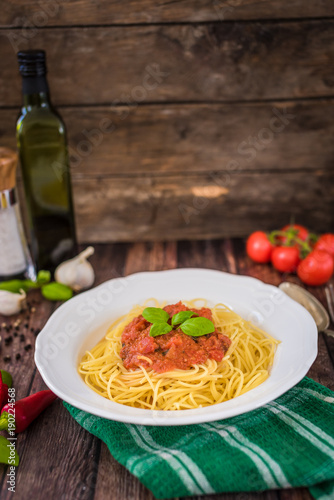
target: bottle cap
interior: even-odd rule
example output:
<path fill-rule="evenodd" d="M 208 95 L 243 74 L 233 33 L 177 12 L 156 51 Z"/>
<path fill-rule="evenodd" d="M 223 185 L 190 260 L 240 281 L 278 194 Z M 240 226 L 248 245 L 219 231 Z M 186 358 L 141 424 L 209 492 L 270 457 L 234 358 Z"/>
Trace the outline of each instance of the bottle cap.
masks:
<path fill-rule="evenodd" d="M 14 188 L 16 184 L 16 170 L 18 161 L 18 157 L 17 153 L 12 150 L 8 148 L 0 147 L 0 191 L 8 190 Z"/>
<path fill-rule="evenodd" d="M 22 76 L 41 76 L 47 74 L 46 62 L 46 58 L 45 51 L 41 50 L 27 50 L 25 51 L 21 51 L 17 53 L 17 56 L 19 64 L 19 71 Z"/>

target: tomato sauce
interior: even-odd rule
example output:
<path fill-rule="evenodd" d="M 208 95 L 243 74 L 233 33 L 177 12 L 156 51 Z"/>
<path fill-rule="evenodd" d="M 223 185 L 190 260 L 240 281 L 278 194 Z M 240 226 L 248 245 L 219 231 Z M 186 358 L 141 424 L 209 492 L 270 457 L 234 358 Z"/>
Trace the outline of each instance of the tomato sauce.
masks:
<path fill-rule="evenodd" d="M 185 334 L 178 328 L 166 334 L 155 337 L 149 336 L 151 324 L 140 315 L 135 318 L 125 327 L 121 337 L 122 343 L 122 348 L 120 353 L 125 368 L 130 370 L 137 369 L 140 365 L 146 369 L 153 369 L 156 373 L 161 373 L 177 369 L 188 370 L 192 365 L 205 363 L 208 359 L 212 359 L 218 362 L 222 360 L 231 343 L 230 339 L 216 330 L 212 333 L 198 337 L 192 337 Z M 212 313 L 209 308 L 191 309 L 179 302 L 177 304 L 169 305 L 163 309 L 168 312 L 170 318 L 178 312 L 191 310 L 198 315 L 206 318 L 212 321 Z"/>

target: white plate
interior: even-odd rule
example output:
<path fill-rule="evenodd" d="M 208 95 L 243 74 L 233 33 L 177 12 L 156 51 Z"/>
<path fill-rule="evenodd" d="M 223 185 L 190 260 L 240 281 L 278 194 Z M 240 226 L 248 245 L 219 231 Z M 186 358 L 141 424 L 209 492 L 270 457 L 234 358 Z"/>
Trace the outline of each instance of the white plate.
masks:
<path fill-rule="evenodd" d="M 254 278 L 229 274 L 213 270 L 197 269 L 178 269 L 169 271 L 139 273 L 127 277 L 110 280 L 95 288 L 73 298 L 57 309 L 38 336 L 36 344 L 35 362 L 47 386 L 62 399 L 80 409 L 111 420 L 146 425 L 176 425 L 191 424 L 223 419 L 247 412 L 263 405 L 281 395 L 300 381 L 307 372 L 317 355 L 317 330 L 314 320 L 308 312 L 276 287 L 265 284 Z M 77 372 L 78 363 L 86 349 L 92 348 L 104 335 L 109 324 L 118 317 L 126 313 L 136 304 L 141 304 L 150 297 L 170 303 L 202 297 L 207 299 L 210 306 L 222 301 L 243 317 L 260 326 L 280 341 L 270 376 L 263 384 L 243 395 L 229 401 L 208 407 L 192 410 L 169 411 L 136 409 L 110 401 L 97 394 L 88 387 Z"/>

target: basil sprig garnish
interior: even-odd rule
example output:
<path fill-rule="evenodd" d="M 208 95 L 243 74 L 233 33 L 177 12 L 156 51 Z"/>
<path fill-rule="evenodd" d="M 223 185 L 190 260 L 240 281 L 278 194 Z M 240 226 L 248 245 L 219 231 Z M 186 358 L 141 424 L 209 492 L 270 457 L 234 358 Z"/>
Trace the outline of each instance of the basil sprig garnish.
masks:
<path fill-rule="evenodd" d="M 204 317 L 194 317 L 196 318 L 191 318 L 187 320 L 180 325 L 181 330 L 187 335 L 192 336 L 196 336 L 196 337 L 205 335 L 211 333 L 215 331 L 214 325 L 212 321 Z"/>
<path fill-rule="evenodd" d="M 151 323 L 166 323 L 169 319 L 169 315 L 167 312 L 160 308 L 152 307 L 146 307 L 142 313 L 142 315 L 145 319 Z"/>
<path fill-rule="evenodd" d="M 173 316 L 172 319 L 172 326 L 178 325 L 182 323 L 187 320 L 193 316 L 197 316 L 194 312 L 190 311 L 181 311 Z"/>
<path fill-rule="evenodd" d="M 162 335 L 168 333 L 172 330 L 172 326 L 167 323 L 153 323 L 150 330 L 150 336 L 154 337 Z"/>
<path fill-rule="evenodd" d="M 182 311 L 173 315 L 171 325 L 168 324 L 169 316 L 167 312 L 160 308 L 148 307 L 142 313 L 143 317 L 152 324 L 150 331 L 150 336 L 154 337 L 168 333 L 175 327 L 180 328 L 182 332 L 189 336 L 193 336 L 197 337 L 209 334 L 216 330 L 212 321 L 206 318 L 202 317 L 191 311 Z"/>

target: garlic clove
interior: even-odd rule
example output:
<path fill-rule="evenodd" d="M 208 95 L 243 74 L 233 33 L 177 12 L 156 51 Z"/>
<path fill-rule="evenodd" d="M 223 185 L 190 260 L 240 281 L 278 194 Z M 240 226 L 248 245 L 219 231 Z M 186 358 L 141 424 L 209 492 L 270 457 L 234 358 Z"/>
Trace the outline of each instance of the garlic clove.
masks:
<path fill-rule="evenodd" d="M 88 247 L 77 256 L 60 264 L 56 269 L 55 274 L 55 280 L 60 283 L 67 285 L 75 291 L 79 291 L 91 287 L 94 282 L 95 276 L 94 270 L 91 264 L 87 260 L 94 252 L 94 247 Z"/>
<path fill-rule="evenodd" d="M 26 294 L 21 288 L 20 293 L 14 293 L 4 290 L 0 290 L 0 314 L 8 316 L 13 315 L 19 313 L 22 309 L 26 307 Z"/>

